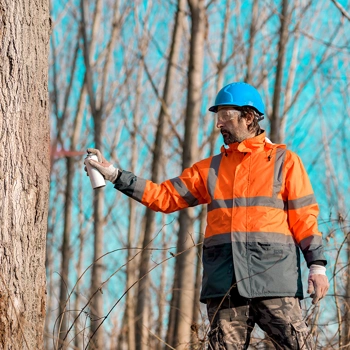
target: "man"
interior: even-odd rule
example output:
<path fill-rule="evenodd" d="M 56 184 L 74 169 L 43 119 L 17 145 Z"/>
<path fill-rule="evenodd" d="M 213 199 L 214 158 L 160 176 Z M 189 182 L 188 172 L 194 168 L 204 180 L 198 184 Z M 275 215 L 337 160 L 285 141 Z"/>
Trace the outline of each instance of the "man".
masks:
<path fill-rule="evenodd" d="M 277 349 L 313 349 L 313 341 L 303 320 L 299 301 L 303 296 L 300 268 L 300 249 L 309 267 L 308 292 L 312 294 L 314 304 L 324 297 L 329 286 L 325 271 L 326 261 L 323 254 L 322 238 L 317 228 L 318 209 L 307 174 L 298 156 L 281 145 L 270 143 L 258 122 L 264 118 L 264 105 L 259 94 L 255 88 L 245 83 L 232 83 L 220 90 L 210 111 L 216 114 L 216 122 L 225 142 L 220 154 L 203 160 L 184 170 L 181 176 L 166 181 L 159 185 L 140 178 L 129 172 L 117 169 L 103 158 L 98 150 L 91 149 L 87 151 L 97 155 L 100 163 L 89 161 L 95 167 L 122 192 L 154 210 L 167 213 L 200 204 L 208 204 L 207 224 L 203 248 L 203 279 L 201 299 L 207 306 L 211 329 L 209 336 L 209 349 L 247 349 L 250 341 L 250 335 L 256 323 L 265 331 Z"/>

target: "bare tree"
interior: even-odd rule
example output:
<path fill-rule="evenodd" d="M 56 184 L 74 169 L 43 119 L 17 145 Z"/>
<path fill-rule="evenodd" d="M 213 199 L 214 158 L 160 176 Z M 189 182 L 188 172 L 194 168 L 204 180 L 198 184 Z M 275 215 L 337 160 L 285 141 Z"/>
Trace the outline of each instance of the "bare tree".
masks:
<path fill-rule="evenodd" d="M 171 101 L 176 71 L 176 63 L 178 59 L 180 48 L 183 24 L 185 0 L 179 0 L 177 6 L 172 37 L 171 45 L 163 93 L 160 110 L 157 123 L 157 128 L 154 143 L 151 176 L 152 182 L 158 182 L 160 177 L 162 151 L 163 145 L 165 119 L 168 111 L 168 106 Z M 154 231 L 155 226 L 154 222 L 155 218 L 155 214 L 152 210 L 148 209 L 146 215 L 145 231 L 143 241 L 143 249 L 140 261 L 139 277 L 143 279 L 139 281 L 136 314 L 136 323 L 137 327 L 136 338 L 136 344 L 138 350 L 146 349 L 147 330 L 144 328 L 146 303 L 147 303 L 148 277 L 143 278 L 148 273 L 149 267 L 150 250 L 145 249 L 149 244 Z"/>
<path fill-rule="evenodd" d="M 288 11 L 288 6 L 289 2 L 286 0 L 282 0 L 282 11 L 280 17 L 280 26 L 279 39 L 278 52 L 275 83 L 273 99 L 273 105 L 271 119 L 270 118 L 271 126 L 271 133 L 270 131 L 271 140 L 276 143 L 280 143 L 281 139 L 280 135 L 281 125 L 280 109 L 282 90 L 282 81 L 284 73 L 284 67 L 286 50 L 288 38 L 288 27 L 290 20 L 290 14 Z"/>
<path fill-rule="evenodd" d="M 252 84 L 253 70 L 254 52 L 257 29 L 257 22 L 258 18 L 259 4 L 258 0 L 253 0 L 252 11 L 252 15 L 249 34 L 248 50 L 247 59 L 247 70 L 245 80 L 247 83 Z"/>
<path fill-rule="evenodd" d="M 1 86 L 0 102 L 0 217 L 0 348 L 5 349 L 43 349 L 44 320 L 46 308 L 45 250 L 47 224 L 50 164 L 49 153 L 48 92 L 48 60 L 49 40 L 51 27 L 48 0 L 37 3 L 27 3 L 21 0 L 9 1 L 4 0 L 0 2 L 1 24 L 0 40 L 1 44 L 0 59 L 1 68 L 0 75 Z"/>
<path fill-rule="evenodd" d="M 190 341 L 191 335 L 191 328 L 194 297 L 194 272 L 192 262 L 194 261 L 195 249 L 189 249 L 194 243 L 193 235 L 194 231 L 194 212 L 192 208 L 180 212 L 179 219 L 179 231 L 178 235 L 177 252 L 184 252 L 178 255 L 176 259 L 173 298 L 176 302 L 171 310 L 175 313 L 175 324 L 172 339 L 172 343 L 179 349 L 184 349 Z M 191 37 L 188 76 L 188 86 L 186 110 L 185 123 L 185 132 L 183 144 L 182 165 L 183 168 L 190 167 L 197 158 L 198 154 L 197 134 L 202 96 L 201 94 L 202 86 L 204 43 L 206 31 L 206 13 L 204 1 L 200 0 L 188 0 L 191 14 Z"/>
<path fill-rule="evenodd" d="M 91 40 L 87 36 L 87 23 L 85 18 L 87 11 L 87 2 L 81 1 L 82 26 L 84 49 L 84 61 L 86 69 L 86 80 L 90 106 L 94 124 L 94 142 L 96 148 L 102 150 L 103 146 L 102 140 L 104 129 L 103 112 L 100 105 L 98 105 L 97 98 L 94 92 L 94 87 L 93 74 L 91 64 L 91 60 L 94 51 L 91 46 L 94 42 L 94 35 L 98 29 L 101 13 L 102 1 L 96 0 L 95 5 L 94 21 L 93 22 Z M 99 290 L 102 280 L 103 266 L 101 260 L 98 260 L 93 266 L 91 277 L 91 293 L 94 297 L 91 304 L 92 316 L 91 331 L 94 336 L 92 348 L 103 348 L 103 328 L 97 329 L 103 315 L 102 291 Z M 94 256 L 93 260 L 95 261 L 102 255 L 103 247 L 103 208 L 104 194 L 102 189 L 96 189 L 94 194 Z M 98 293 L 94 294 L 98 289 Z"/>
<path fill-rule="evenodd" d="M 130 198 L 129 201 L 129 216 L 128 239 L 128 254 L 127 258 L 128 262 L 127 267 L 127 289 L 130 291 L 127 293 L 126 300 L 127 338 L 127 348 L 131 350 L 135 350 L 140 341 L 145 342 L 146 334 L 144 337 L 140 336 L 140 331 L 136 336 L 135 324 L 139 324 L 138 320 L 144 322 L 144 314 L 137 317 L 137 321 L 135 322 L 135 303 L 136 299 L 131 288 L 135 282 L 136 270 L 136 263 L 133 257 L 135 253 L 132 247 L 135 241 L 136 225 L 136 202 Z M 137 72 L 136 81 L 136 92 L 133 113 L 131 140 L 132 144 L 137 145 L 137 137 L 141 116 L 140 110 L 143 75 L 144 66 L 141 59 L 141 62 Z M 130 169 L 135 172 L 138 158 L 138 149 L 133 146 L 131 153 Z M 145 34 L 142 34 L 139 43 L 139 51 L 142 57 L 146 54 L 148 45 Z M 146 299 L 146 295 L 145 290 L 139 291 L 137 300 L 142 297 Z M 138 32 L 145 32 L 141 27 L 141 31 L 138 27 Z M 143 327 L 141 329 L 141 335 L 144 331 Z M 145 303 L 147 300 L 143 300 Z"/>
<path fill-rule="evenodd" d="M 59 339 L 64 339 L 66 330 L 67 330 L 68 312 L 67 313 L 68 280 L 69 268 L 71 256 L 70 238 L 72 227 L 73 195 L 73 183 L 75 172 L 75 164 L 76 160 L 69 154 L 73 151 L 75 151 L 78 141 L 82 120 L 82 113 L 78 110 L 77 115 L 74 121 L 74 129 L 71 137 L 70 148 L 67 153 L 66 160 L 67 172 L 65 192 L 65 201 L 64 220 L 63 237 L 61 251 L 62 256 L 61 263 L 61 271 L 60 296 L 59 314 L 60 320 L 58 325 L 59 333 Z M 68 101 L 71 94 L 79 47 L 79 38 L 77 38 L 71 64 L 70 81 L 65 92 L 62 115 L 56 115 L 58 127 L 53 149 L 55 150 L 59 141 L 63 147 L 61 134 L 64 127 L 64 122 L 67 118 Z M 59 110 L 59 100 L 58 95 L 59 87 L 55 86 L 54 88 L 55 94 L 54 105 L 53 109 L 57 114 Z M 54 47 L 54 44 L 52 44 L 53 65 L 56 66 L 56 59 Z M 57 80 L 55 78 L 54 85 L 57 84 Z M 54 43 L 54 39 L 52 39 L 51 43 Z M 81 106 L 81 102 L 77 104 Z M 84 95 L 82 94 L 81 101 Z"/>

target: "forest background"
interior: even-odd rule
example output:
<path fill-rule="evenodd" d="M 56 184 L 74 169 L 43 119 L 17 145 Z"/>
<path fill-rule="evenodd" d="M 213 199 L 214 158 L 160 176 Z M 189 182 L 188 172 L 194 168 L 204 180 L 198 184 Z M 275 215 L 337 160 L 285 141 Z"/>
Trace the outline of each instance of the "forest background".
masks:
<path fill-rule="evenodd" d="M 320 207 L 319 228 L 323 235 L 328 262 L 327 271 L 331 286 L 327 296 L 318 306 L 312 306 L 308 296 L 302 303 L 303 311 L 319 349 L 346 348 L 350 343 L 350 270 L 349 229 L 350 145 L 349 128 L 350 24 L 349 1 L 317 0 L 278 1 L 266 0 L 233 1 L 171 0 L 162 1 L 84 0 L 63 0 L 51 2 L 52 26 L 49 75 L 51 138 L 51 179 L 47 243 L 47 312 L 45 328 L 45 349 L 204 349 L 209 326 L 204 306 L 198 302 L 201 280 L 201 247 L 204 233 L 206 207 L 200 207 L 168 215 L 151 212 L 113 189 L 111 184 L 100 190 L 93 191 L 83 169 L 83 161 L 88 147 L 96 147 L 116 166 L 157 182 L 179 175 L 184 167 L 220 151 L 222 138 L 215 129 L 214 115 L 207 111 L 220 88 L 229 82 L 244 81 L 255 86 L 262 94 L 266 107 L 266 118 L 261 124 L 273 142 L 284 143 L 301 157 L 309 175 Z M 252 339 L 252 349 L 270 349 L 272 345 L 258 330 Z M 306 283 L 307 269 L 303 261 L 303 276 Z"/>

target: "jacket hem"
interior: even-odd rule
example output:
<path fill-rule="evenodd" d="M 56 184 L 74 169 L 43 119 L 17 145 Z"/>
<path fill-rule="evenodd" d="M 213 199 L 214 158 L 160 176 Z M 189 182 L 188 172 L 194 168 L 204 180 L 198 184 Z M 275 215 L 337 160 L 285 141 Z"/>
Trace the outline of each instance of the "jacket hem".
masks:
<path fill-rule="evenodd" d="M 256 294 L 249 296 L 245 296 L 241 295 L 241 297 L 247 299 L 264 298 L 268 298 L 277 297 L 275 298 L 282 297 L 295 297 L 303 301 L 304 297 L 303 293 L 292 293 L 286 292 L 284 293 L 272 293 Z M 218 298 L 222 297 L 223 298 L 227 296 L 227 294 L 211 294 L 207 296 L 201 296 L 200 298 L 200 302 L 204 304 L 207 304 L 207 299 Z"/>

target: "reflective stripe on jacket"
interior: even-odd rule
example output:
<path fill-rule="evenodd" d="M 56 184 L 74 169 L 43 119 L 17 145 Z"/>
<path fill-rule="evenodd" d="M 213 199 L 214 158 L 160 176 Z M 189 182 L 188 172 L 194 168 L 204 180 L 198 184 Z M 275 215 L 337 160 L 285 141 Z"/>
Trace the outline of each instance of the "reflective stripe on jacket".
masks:
<path fill-rule="evenodd" d="M 239 143 L 232 144 L 228 149 L 222 148 L 220 154 L 203 160 L 184 170 L 180 176 L 166 181 L 159 185 L 124 171 L 115 185 L 117 189 L 140 202 L 153 210 L 168 213 L 199 204 L 208 204 L 207 222 L 203 250 L 203 278 L 201 301 L 211 298 L 223 296 L 228 292 L 232 283 L 236 281 L 239 293 L 246 298 L 282 296 L 292 296 L 303 297 L 300 269 L 299 248 L 301 250 L 308 265 L 315 260 L 322 260 L 326 263 L 323 253 L 322 237 L 317 228 L 318 208 L 308 176 L 299 157 L 284 146 L 266 142 L 264 133 Z"/>

